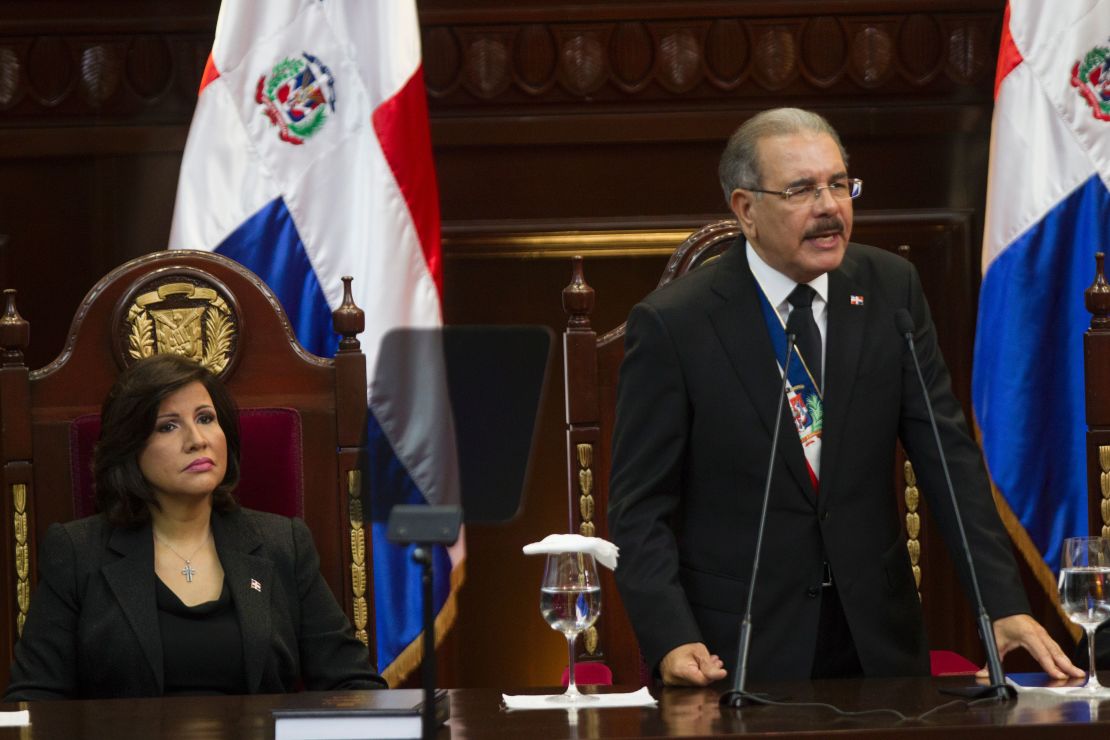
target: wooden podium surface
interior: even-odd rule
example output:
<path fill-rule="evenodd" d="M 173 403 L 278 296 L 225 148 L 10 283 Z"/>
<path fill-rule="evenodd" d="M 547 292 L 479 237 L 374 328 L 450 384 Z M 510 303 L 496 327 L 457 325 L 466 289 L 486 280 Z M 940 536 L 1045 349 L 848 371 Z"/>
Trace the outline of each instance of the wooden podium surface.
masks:
<path fill-rule="evenodd" d="M 694 689 L 666 689 L 659 692 L 659 708 L 507 711 L 502 708 L 498 689 L 459 689 L 451 691 L 451 719 L 436 738 L 455 740 L 479 738 L 544 740 L 550 738 L 767 737 L 862 737 L 871 739 L 916 737 L 975 738 L 1104 738 L 1110 735 L 1110 699 L 1103 703 L 1025 695 L 1009 702 L 949 707 L 921 721 L 901 721 L 888 715 L 840 718 L 827 709 L 765 706 L 723 711 L 717 707 L 717 691 Z M 0 739 L 65 740 L 102 739 L 252 740 L 273 738 L 272 709 L 300 705 L 313 694 L 279 695 L 43 702 L 29 703 L 32 725 L 28 728 L 0 728 Z M 753 687 L 796 701 L 822 701 L 853 710 L 889 707 L 915 716 L 951 700 L 937 688 L 967 684 L 966 678 L 825 681 Z M 1 709 L 17 709 L 17 704 L 0 704 Z"/>

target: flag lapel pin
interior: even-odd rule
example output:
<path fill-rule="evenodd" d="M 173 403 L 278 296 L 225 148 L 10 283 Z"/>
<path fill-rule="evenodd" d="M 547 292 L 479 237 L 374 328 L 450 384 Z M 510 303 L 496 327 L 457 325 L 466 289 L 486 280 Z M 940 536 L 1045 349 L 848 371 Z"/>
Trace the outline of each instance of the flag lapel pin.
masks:
<path fill-rule="evenodd" d="M 852 294 L 849 299 L 850 305 L 855 306 L 864 306 L 864 296 L 860 295 Z"/>
<path fill-rule="evenodd" d="M 250 581 L 250 588 L 258 592 L 262 592 L 262 587 L 261 583 L 257 580 L 252 578 Z"/>

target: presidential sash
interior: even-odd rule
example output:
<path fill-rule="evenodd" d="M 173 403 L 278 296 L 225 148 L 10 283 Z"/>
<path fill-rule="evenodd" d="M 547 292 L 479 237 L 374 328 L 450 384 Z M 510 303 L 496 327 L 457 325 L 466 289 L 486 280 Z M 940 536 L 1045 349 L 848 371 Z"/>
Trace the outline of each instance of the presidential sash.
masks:
<path fill-rule="evenodd" d="M 822 395 L 810 373 L 809 367 L 796 345 L 785 384 L 786 400 L 791 412 L 807 463 L 811 480 L 816 491 L 819 479 L 821 442 L 823 423 L 823 410 Z M 759 294 L 761 307 L 781 374 L 786 360 L 787 340 L 784 323 L 760 287 Z"/>

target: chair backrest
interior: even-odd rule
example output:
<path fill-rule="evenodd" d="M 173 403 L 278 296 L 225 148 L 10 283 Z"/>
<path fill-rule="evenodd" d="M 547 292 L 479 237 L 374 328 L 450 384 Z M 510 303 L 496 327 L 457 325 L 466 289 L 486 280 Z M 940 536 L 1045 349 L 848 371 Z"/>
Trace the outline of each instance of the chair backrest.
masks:
<path fill-rule="evenodd" d="M 574 257 L 572 282 L 563 290 L 563 306 L 569 316 L 567 329 L 564 334 L 568 480 L 569 484 L 569 532 L 607 538 L 608 478 L 611 457 L 610 442 L 615 415 L 617 382 L 624 351 L 624 323 L 598 338 L 589 321 L 594 304 L 594 290 L 585 282 L 582 257 Z M 585 634 L 583 641 L 588 659 L 603 660 L 611 669 L 616 683 L 650 683 L 650 676 L 640 657 L 639 647 L 610 572 L 604 569 L 601 575 L 605 601 L 604 613 Z M 709 224 L 691 235 L 672 254 L 658 284 L 667 284 L 725 251 L 740 232 L 735 220 Z"/>
<path fill-rule="evenodd" d="M 348 280 L 344 304 L 333 314 L 334 328 L 341 338 L 335 359 L 318 358 L 301 347 L 277 298 L 260 279 L 244 267 L 215 253 L 165 250 L 129 261 L 99 281 L 79 306 L 62 353 L 47 366 L 31 372 L 22 357 L 29 340 L 29 324 L 18 315 L 15 291 L 5 291 L 5 308 L 0 320 L 0 447 L 4 510 L 0 517 L 0 678 L 6 686 L 12 648 L 20 633 L 36 580 L 37 542 L 49 524 L 93 513 L 90 457 L 100 430 L 99 407 L 119 372 L 140 357 L 174 351 L 198 360 L 222 378 L 239 406 L 242 443 L 239 500 L 247 507 L 305 518 L 320 552 L 322 574 L 374 655 L 373 628 L 366 623 L 372 610 L 372 573 L 368 530 L 363 527 L 360 474 L 366 419 L 366 366 L 356 335 L 363 329 L 364 316 L 351 300 Z"/>

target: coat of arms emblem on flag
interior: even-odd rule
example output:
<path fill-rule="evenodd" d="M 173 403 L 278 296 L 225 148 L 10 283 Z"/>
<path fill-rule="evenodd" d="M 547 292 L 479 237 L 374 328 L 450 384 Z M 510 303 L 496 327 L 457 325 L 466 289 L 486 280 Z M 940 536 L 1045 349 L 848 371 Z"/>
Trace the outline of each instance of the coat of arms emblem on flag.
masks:
<path fill-rule="evenodd" d="M 314 134 L 326 123 L 329 109 L 334 112 L 336 107 L 335 80 L 329 69 L 316 57 L 306 52 L 300 57 L 285 58 L 273 66 L 270 76 L 263 75 L 258 80 L 255 98 L 256 102 L 264 107 L 265 112 L 271 123 L 278 127 L 281 140 L 298 146 Z"/>
<path fill-rule="evenodd" d="M 1072 69 L 1071 83 L 1092 108 L 1093 114 L 1097 119 L 1110 121 L 1110 47 L 1097 46 L 1088 51 L 1081 61 L 1076 61 Z"/>

